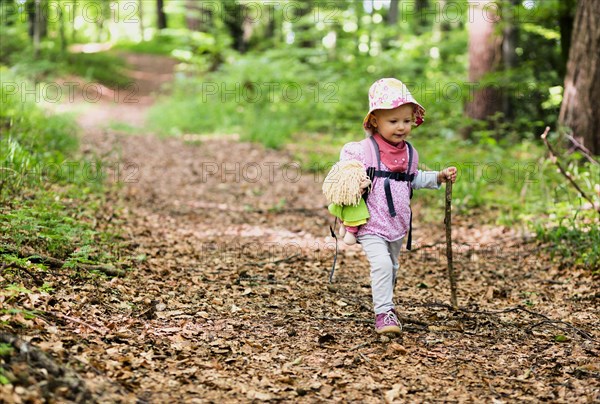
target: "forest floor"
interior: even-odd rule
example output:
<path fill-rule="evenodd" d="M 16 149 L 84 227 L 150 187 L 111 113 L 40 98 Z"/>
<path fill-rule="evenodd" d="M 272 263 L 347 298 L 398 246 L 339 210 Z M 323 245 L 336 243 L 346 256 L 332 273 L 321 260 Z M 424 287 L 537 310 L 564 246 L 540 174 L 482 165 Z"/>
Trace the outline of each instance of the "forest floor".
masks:
<path fill-rule="evenodd" d="M 108 99 L 95 103 L 66 105 L 65 109 L 81 108 L 82 151 L 120 162 L 122 170 L 98 218 L 97 228 L 118 225 L 129 247 L 125 253 L 137 258 L 125 276 L 84 282 L 56 275 L 54 293 L 30 295 L 28 302 L 14 302 L 57 315 L 24 320 L 18 333 L 25 342 L 49 354 L 46 360 L 13 362 L 13 372 L 27 382 L 16 388 L 0 386 L 4 402 L 40 401 L 43 396 L 82 402 L 231 402 L 272 401 L 295 402 L 538 402 L 588 403 L 600 401 L 600 319 L 598 281 L 589 271 L 559 267 L 518 229 L 480 224 L 480 217 L 455 215 L 453 223 L 460 310 L 451 310 L 446 270 L 443 211 L 437 222 L 427 223 L 420 218 L 420 201 L 415 197 L 414 252 L 402 252 L 399 282 L 395 291 L 397 308 L 404 321 L 403 334 L 388 339 L 374 333 L 368 264 L 359 246 L 341 247 L 334 283 L 327 282 L 335 245 L 327 230 L 331 223 L 320 192 L 322 177 L 301 170 L 287 151 L 275 151 L 228 137 L 192 136 L 162 138 L 130 129 L 140 127 L 160 85 L 171 80 L 173 63 L 164 58 L 127 55 L 138 82 L 137 103 L 115 103 Z M 130 126 L 126 134 L 106 125 L 110 119 Z M 49 371 L 48 361 L 62 370 Z"/>

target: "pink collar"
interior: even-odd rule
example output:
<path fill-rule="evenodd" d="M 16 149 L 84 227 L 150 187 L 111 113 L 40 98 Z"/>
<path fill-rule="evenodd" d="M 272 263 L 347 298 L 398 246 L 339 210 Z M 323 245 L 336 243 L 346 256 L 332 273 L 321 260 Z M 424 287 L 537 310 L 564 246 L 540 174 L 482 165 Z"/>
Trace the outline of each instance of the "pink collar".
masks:
<path fill-rule="evenodd" d="M 406 172 L 408 167 L 408 161 L 407 146 L 405 141 L 400 142 L 398 145 L 394 145 L 385 140 L 378 132 L 373 135 L 379 147 L 381 161 L 393 172 Z"/>

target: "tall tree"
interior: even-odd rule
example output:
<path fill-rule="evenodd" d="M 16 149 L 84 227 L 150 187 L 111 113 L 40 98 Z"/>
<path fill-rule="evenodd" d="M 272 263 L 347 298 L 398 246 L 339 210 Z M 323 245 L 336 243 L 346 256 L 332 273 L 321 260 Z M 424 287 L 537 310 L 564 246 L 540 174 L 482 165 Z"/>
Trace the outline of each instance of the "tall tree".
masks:
<path fill-rule="evenodd" d="M 233 1 L 225 1 L 223 5 L 224 22 L 232 37 L 233 41 L 233 47 L 241 53 L 247 52 L 249 46 L 249 42 L 253 32 L 253 28 L 252 19 L 250 13 L 251 12 L 246 5 Z"/>
<path fill-rule="evenodd" d="M 516 18 L 515 8 L 518 7 L 519 0 L 505 0 L 502 4 L 503 27 L 502 30 L 502 58 L 504 69 L 509 70 L 515 68 L 517 65 L 517 55 L 516 51 L 518 38 L 518 27 L 516 23 L 515 24 Z M 502 95 L 502 109 L 506 118 L 511 119 L 514 117 L 514 110 L 510 92 L 504 91 Z"/>
<path fill-rule="evenodd" d="M 194 31 L 208 32 L 212 25 L 213 13 L 213 3 L 208 3 L 196 0 L 187 0 L 185 4 L 186 11 L 186 15 L 185 19 L 187 28 Z"/>
<path fill-rule="evenodd" d="M 138 15 L 139 21 L 140 37 L 143 42 L 145 38 L 144 35 L 144 20 L 143 15 L 144 17 L 143 6 L 143 0 L 138 0 Z"/>
<path fill-rule="evenodd" d="M 570 50 L 571 40 L 575 15 L 576 5 L 577 0 L 562 0 L 559 5 L 559 17 L 558 19 L 561 37 L 560 41 L 561 47 L 562 65 L 560 69 L 561 76 L 566 76 L 566 67 L 568 60 Z"/>
<path fill-rule="evenodd" d="M 575 136 L 582 138 L 585 146 L 596 155 L 600 154 L 600 115 L 598 111 L 598 101 L 600 97 L 600 0 L 579 0 L 576 13 L 564 87 L 564 94 L 559 117 L 560 123 L 571 128 Z"/>
<path fill-rule="evenodd" d="M 398 21 L 399 1 L 400 0 L 391 0 L 389 12 L 387 17 L 387 21 L 388 25 L 392 26 L 396 25 Z"/>
<path fill-rule="evenodd" d="M 32 39 L 36 42 L 36 35 L 38 35 L 37 40 L 45 37 L 47 33 L 47 17 L 48 11 L 47 7 L 46 0 L 31 0 L 26 3 L 26 8 L 28 16 L 29 24 L 29 34 Z"/>
<path fill-rule="evenodd" d="M 502 103 L 499 90 L 481 82 L 485 75 L 496 70 L 500 66 L 501 56 L 501 36 L 497 35 L 496 30 L 498 18 L 495 14 L 494 0 L 469 0 L 472 11 L 468 22 L 469 38 L 469 80 L 474 86 L 472 97 L 465 106 L 465 111 L 468 117 L 479 120 L 485 120 L 501 110 Z M 469 137 L 471 130 L 467 128 L 464 134 Z"/>
<path fill-rule="evenodd" d="M 167 17 L 165 12 L 164 11 L 164 0 L 158 0 L 156 1 L 157 13 L 157 27 L 159 30 L 167 28 Z"/>

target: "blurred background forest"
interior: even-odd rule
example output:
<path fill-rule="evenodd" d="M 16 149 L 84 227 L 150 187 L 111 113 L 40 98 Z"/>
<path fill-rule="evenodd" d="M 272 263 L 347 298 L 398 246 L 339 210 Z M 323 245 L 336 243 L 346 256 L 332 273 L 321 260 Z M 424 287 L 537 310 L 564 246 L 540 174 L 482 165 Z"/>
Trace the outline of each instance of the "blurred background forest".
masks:
<path fill-rule="evenodd" d="M 434 170 L 454 163 L 461 173 L 455 189 L 455 205 L 461 215 L 480 215 L 481 221 L 528 228 L 565 265 L 580 265 L 599 270 L 600 240 L 598 225 L 600 169 L 594 156 L 600 154 L 600 128 L 597 101 L 600 95 L 598 54 L 600 2 L 593 0 L 438 0 L 290 1 L 100 0 L 0 0 L 0 61 L 2 108 L 0 115 L 1 199 L 11 210 L 2 212 L 4 234 L 23 243 L 33 236 L 22 230 L 25 223 L 52 219 L 34 212 L 56 204 L 24 202 L 31 193 L 48 202 L 45 173 L 22 176 L 41 164 L 60 164 L 77 150 L 76 129 L 70 117 L 44 114 L 43 105 L 56 99 L 49 84 L 72 74 L 117 89 L 130 85 L 122 52 L 168 55 L 178 61 L 176 77 L 168 93 L 156 101 L 144 130 L 167 136 L 185 137 L 194 134 L 239 134 L 241 139 L 261 143 L 270 148 L 289 150 L 307 171 L 321 172 L 330 166 L 344 142 L 363 138 L 361 123 L 367 108 L 367 89 L 380 77 L 395 77 L 405 82 L 427 111 L 425 124 L 413 131 L 412 141 L 421 152 L 422 162 Z M 50 232 L 47 240 L 64 240 L 66 232 L 93 248 L 94 234 L 71 223 Z M 430 194 L 416 197 L 439 211 L 443 199 Z M 546 126 L 552 127 L 549 140 L 555 159 L 540 138 Z M 58 179 L 64 184 L 84 180 L 72 177 Z M 122 125 L 118 129 L 134 133 L 142 130 Z M 76 192 L 95 192 L 88 184 Z"/>

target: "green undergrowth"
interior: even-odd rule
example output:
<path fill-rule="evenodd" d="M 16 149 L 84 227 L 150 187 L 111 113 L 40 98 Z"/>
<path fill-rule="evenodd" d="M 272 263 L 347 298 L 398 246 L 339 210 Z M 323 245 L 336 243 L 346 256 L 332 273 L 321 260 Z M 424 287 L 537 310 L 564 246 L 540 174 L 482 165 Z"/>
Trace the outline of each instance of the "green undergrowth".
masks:
<path fill-rule="evenodd" d="M 74 53 L 61 49 L 60 43 L 55 40 L 46 40 L 42 42 L 38 57 L 34 56 L 33 46 L 26 32 L 19 26 L 7 26 L 0 23 L 0 35 L 2 39 L 0 46 L 0 65 L 10 66 L 11 71 L 19 77 L 24 78 L 32 82 L 50 82 L 57 77 L 62 77 L 66 75 L 76 75 L 83 78 L 91 83 L 97 83 L 114 88 L 123 88 L 130 84 L 131 80 L 127 75 L 125 61 L 114 52 L 109 51 L 93 53 Z M 8 82 L 3 73 L 2 82 Z M 32 84 L 27 88 L 33 88 Z"/>
<path fill-rule="evenodd" d="M 0 112 L 0 265 L 2 269 L 0 280 L 3 288 L 25 280 L 40 279 L 49 268 L 40 257 L 54 258 L 53 269 L 63 269 L 68 274 L 78 274 L 79 264 L 109 264 L 119 266 L 123 260 L 119 246 L 122 239 L 116 230 L 98 228 L 97 217 L 107 207 L 105 178 L 106 172 L 99 160 L 85 159 L 77 155 L 78 145 L 77 128 L 71 117 L 46 115 L 34 102 L 24 99 L 21 93 L 5 92 L 3 86 L 0 90 L 3 107 Z M 22 81 L 26 80 L 11 73 L 5 68 L 1 68 L 2 77 Z M 44 286 L 36 283 L 35 289 Z"/>

